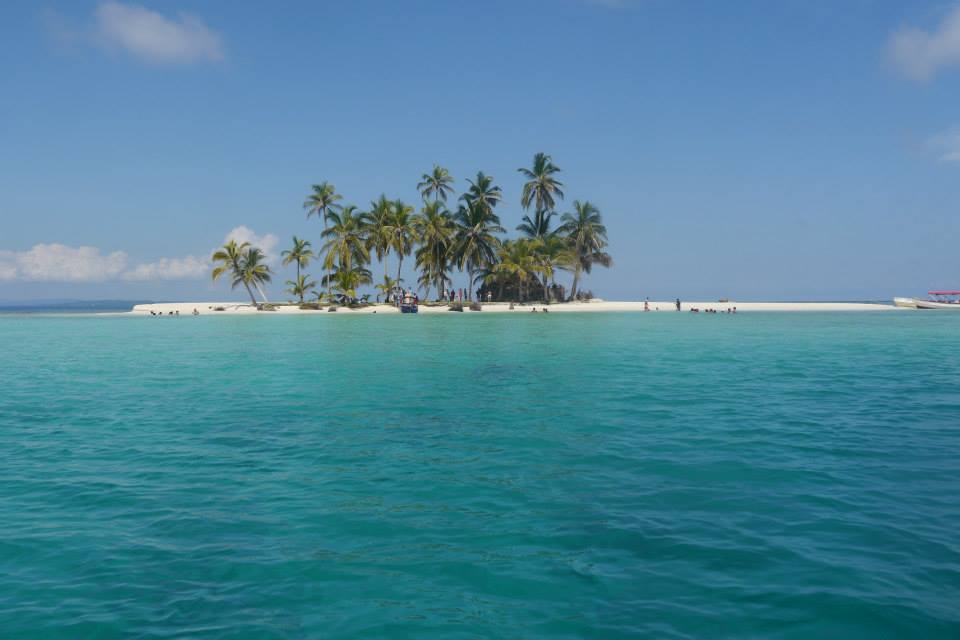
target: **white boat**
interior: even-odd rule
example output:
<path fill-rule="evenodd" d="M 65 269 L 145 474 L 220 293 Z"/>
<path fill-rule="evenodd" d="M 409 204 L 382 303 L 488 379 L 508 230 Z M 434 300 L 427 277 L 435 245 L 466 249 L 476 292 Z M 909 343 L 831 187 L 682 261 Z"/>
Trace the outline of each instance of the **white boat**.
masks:
<path fill-rule="evenodd" d="M 894 302 L 895 306 L 907 308 L 924 309 L 935 309 L 960 310 L 960 291 L 954 290 L 936 290 L 928 292 L 930 299 L 909 298 L 895 297 Z"/>

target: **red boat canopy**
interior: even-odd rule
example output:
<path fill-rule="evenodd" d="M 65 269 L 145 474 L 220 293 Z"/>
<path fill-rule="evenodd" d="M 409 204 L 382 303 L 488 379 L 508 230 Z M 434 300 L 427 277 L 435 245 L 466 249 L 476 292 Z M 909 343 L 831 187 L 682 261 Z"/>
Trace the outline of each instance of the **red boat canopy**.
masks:
<path fill-rule="evenodd" d="M 932 291 L 928 291 L 928 295 L 943 296 L 951 296 L 960 295 L 960 291 L 956 290 L 936 290 Z"/>

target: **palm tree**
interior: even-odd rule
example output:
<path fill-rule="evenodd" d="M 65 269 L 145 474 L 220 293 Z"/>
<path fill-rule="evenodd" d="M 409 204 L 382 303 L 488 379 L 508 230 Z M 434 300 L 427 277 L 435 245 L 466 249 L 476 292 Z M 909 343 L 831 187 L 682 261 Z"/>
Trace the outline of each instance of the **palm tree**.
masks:
<path fill-rule="evenodd" d="M 384 294 L 384 302 L 389 302 L 390 295 L 399 287 L 402 280 L 396 280 L 384 274 L 383 282 L 374 286 L 379 291 Z"/>
<path fill-rule="evenodd" d="M 502 198 L 502 193 L 501 188 L 493 183 L 493 177 L 485 175 L 482 171 L 477 174 L 476 181 L 466 180 L 470 185 L 467 192 L 462 195 L 461 199 L 469 206 L 477 205 L 487 212 L 492 214 L 494 207 L 499 203 Z"/>
<path fill-rule="evenodd" d="M 441 199 L 446 202 L 448 195 L 453 192 L 452 186 L 454 179 L 449 173 L 447 169 L 435 164 L 431 173 L 422 175 L 422 181 L 418 183 L 417 187 L 425 201 L 432 195 L 435 202 Z"/>
<path fill-rule="evenodd" d="M 477 280 L 482 282 L 488 286 L 496 285 L 497 289 L 496 300 L 500 302 L 503 298 L 504 287 L 509 283 L 509 278 L 506 273 L 497 270 L 498 262 L 489 263 L 479 269 L 477 273 Z"/>
<path fill-rule="evenodd" d="M 542 281 L 545 302 L 551 302 L 550 283 L 555 282 L 556 269 L 573 269 L 573 255 L 568 240 L 556 234 L 551 234 L 534 240 L 534 251 Z"/>
<path fill-rule="evenodd" d="M 398 259 L 397 280 L 399 280 L 404 256 L 409 256 L 417 239 L 412 217 L 413 207 L 407 205 L 398 199 L 392 203 L 392 213 L 389 227 L 390 247 L 397 253 Z"/>
<path fill-rule="evenodd" d="M 555 198 L 563 199 L 564 195 L 561 188 L 564 184 L 555 179 L 554 175 L 562 170 L 553 163 L 551 157 L 541 152 L 535 155 L 532 169 L 521 168 L 517 169 L 527 180 L 523 188 L 521 202 L 523 208 L 528 209 L 534 203 L 536 213 L 554 210 L 556 205 Z"/>
<path fill-rule="evenodd" d="M 271 271 L 265 260 L 265 255 L 261 249 L 254 247 L 248 247 L 242 257 L 240 264 L 241 269 L 239 274 L 234 274 L 234 285 L 238 283 L 238 280 L 243 282 L 249 293 L 251 284 L 260 292 L 264 302 L 267 302 L 267 297 L 263 290 L 262 285 L 271 282 Z"/>
<path fill-rule="evenodd" d="M 594 263 L 609 268 L 612 264 L 612 257 L 604 251 L 607 245 L 607 230 L 603 224 L 601 215 L 597 207 L 588 201 L 574 200 L 574 213 L 565 213 L 562 217 L 563 223 L 557 231 L 567 237 L 573 254 L 572 263 L 574 276 L 569 299 L 574 299 L 577 293 L 577 289 L 582 273 L 590 273 Z"/>
<path fill-rule="evenodd" d="M 535 251 L 537 241 L 521 238 L 516 240 L 509 240 L 504 242 L 499 252 L 499 260 L 492 270 L 492 274 L 500 274 L 509 280 L 513 280 L 517 285 L 520 302 L 527 300 L 528 282 L 536 279 L 541 270 Z"/>
<path fill-rule="evenodd" d="M 283 260 L 282 264 L 285 266 L 295 262 L 297 269 L 297 278 L 300 279 L 301 268 L 306 268 L 309 264 L 310 260 L 314 258 L 315 254 L 310 250 L 311 245 L 310 241 L 297 238 L 293 235 L 292 242 L 292 248 L 281 253 Z"/>
<path fill-rule="evenodd" d="M 362 217 L 367 249 L 375 252 L 377 259 L 383 263 L 385 278 L 388 272 L 388 260 L 391 247 L 391 227 L 393 204 L 382 193 L 378 200 L 371 202 L 371 210 L 363 214 Z"/>
<path fill-rule="evenodd" d="M 254 305 L 258 304 L 246 280 L 242 279 L 244 253 L 250 245 L 247 241 L 237 245 L 235 240 L 230 240 L 212 255 L 211 261 L 219 264 L 212 270 L 212 279 L 215 283 L 223 274 L 227 273 L 231 274 L 231 289 L 235 288 L 238 284 L 243 283 Z"/>
<path fill-rule="evenodd" d="M 327 240 L 321 249 L 324 254 L 323 266 L 328 272 L 334 269 L 349 271 L 353 266 L 362 267 L 369 261 L 369 252 L 367 248 L 361 216 L 356 214 L 357 207 L 349 204 L 338 212 L 334 211 L 329 213 L 329 218 L 332 224 L 322 232 L 322 236 Z M 328 274 L 322 279 L 327 288 L 329 293 L 332 282 Z"/>
<path fill-rule="evenodd" d="M 316 286 L 317 282 L 308 279 L 309 275 L 298 275 L 295 281 L 286 280 L 286 283 L 289 287 L 287 291 L 294 295 L 299 297 L 300 304 L 304 304 L 304 297 Z"/>
<path fill-rule="evenodd" d="M 341 210 L 341 205 L 337 204 L 343 197 L 336 193 L 334 185 L 325 181 L 318 184 L 312 185 L 312 193 L 307 196 L 303 205 L 306 210 L 308 219 L 311 215 L 316 215 L 321 218 L 324 228 L 326 227 L 330 214 Z"/>
<path fill-rule="evenodd" d="M 544 238 L 549 234 L 550 221 L 553 216 L 557 198 L 562 200 L 564 196 L 562 189 L 563 184 L 554 177 L 560 170 L 552 161 L 550 156 L 541 152 L 536 154 L 533 161 L 532 169 L 521 168 L 517 170 L 528 180 L 523 187 L 521 202 L 523 209 L 527 210 L 534 204 L 534 215 L 532 219 L 525 215 L 522 223 L 517 229 L 533 238 Z"/>
<path fill-rule="evenodd" d="M 531 239 L 547 239 L 552 233 L 550 227 L 552 218 L 556 215 L 552 210 L 539 215 L 535 215 L 532 220 L 526 213 L 522 218 L 522 222 L 516 229 Z"/>
<path fill-rule="evenodd" d="M 413 217 L 413 225 L 421 246 L 416 253 L 416 262 L 422 273 L 420 280 L 421 285 L 425 285 L 426 297 L 429 297 L 430 284 L 436 284 L 438 297 L 442 299 L 446 283 L 450 281 L 446 273 L 449 267 L 450 254 L 455 240 L 456 226 L 450 213 L 438 200 L 426 204 L 419 215 Z"/>
<path fill-rule="evenodd" d="M 372 282 L 372 276 L 370 270 L 364 267 L 351 265 L 346 267 L 339 267 L 331 274 L 324 276 L 324 281 L 327 286 L 333 285 L 334 289 L 348 298 L 357 298 L 356 290 L 361 286 Z"/>
<path fill-rule="evenodd" d="M 472 291 L 477 270 L 496 261 L 497 252 L 500 242 L 495 234 L 504 232 L 498 216 L 485 206 L 478 197 L 473 202 L 459 208 L 455 216 L 455 220 L 458 226 L 453 255 L 459 268 L 467 270 L 469 276 L 468 299 L 472 299 Z"/>

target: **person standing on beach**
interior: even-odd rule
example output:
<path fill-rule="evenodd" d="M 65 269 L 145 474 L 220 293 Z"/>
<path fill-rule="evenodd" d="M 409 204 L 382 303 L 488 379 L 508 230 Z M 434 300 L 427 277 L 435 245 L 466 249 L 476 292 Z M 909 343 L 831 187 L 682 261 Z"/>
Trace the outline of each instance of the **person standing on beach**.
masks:
<path fill-rule="evenodd" d="M 679 311 L 681 310 L 681 303 L 679 299 L 680 298 L 677 298 L 675 303 L 676 307 L 676 310 Z"/>

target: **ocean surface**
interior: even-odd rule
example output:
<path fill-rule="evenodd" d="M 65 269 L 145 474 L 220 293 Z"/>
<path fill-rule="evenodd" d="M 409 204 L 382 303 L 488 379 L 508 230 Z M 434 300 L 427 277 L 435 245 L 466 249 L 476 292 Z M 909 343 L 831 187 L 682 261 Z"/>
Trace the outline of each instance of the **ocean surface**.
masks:
<path fill-rule="evenodd" d="M 9 639 L 168 638 L 956 638 L 960 636 L 960 314 L 908 311 L 883 313 L 636 314 L 241 317 L 0 316 L 0 638 Z"/>

